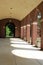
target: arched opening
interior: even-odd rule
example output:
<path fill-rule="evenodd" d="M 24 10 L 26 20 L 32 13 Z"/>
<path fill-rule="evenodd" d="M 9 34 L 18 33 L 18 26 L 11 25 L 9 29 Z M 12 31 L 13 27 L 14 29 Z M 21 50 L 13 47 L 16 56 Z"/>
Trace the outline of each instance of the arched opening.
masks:
<path fill-rule="evenodd" d="M 9 22 L 8 22 L 5 27 L 5 37 L 9 37 L 7 38 L 11 37 L 15 37 L 15 25 L 13 23 Z"/>

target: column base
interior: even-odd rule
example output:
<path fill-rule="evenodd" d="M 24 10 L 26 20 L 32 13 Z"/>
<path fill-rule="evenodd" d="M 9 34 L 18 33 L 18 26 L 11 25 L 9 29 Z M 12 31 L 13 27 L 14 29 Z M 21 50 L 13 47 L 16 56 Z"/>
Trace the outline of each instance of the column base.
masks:
<path fill-rule="evenodd" d="M 43 51 L 43 47 L 42 49 L 39 50 L 42 51 Z"/>

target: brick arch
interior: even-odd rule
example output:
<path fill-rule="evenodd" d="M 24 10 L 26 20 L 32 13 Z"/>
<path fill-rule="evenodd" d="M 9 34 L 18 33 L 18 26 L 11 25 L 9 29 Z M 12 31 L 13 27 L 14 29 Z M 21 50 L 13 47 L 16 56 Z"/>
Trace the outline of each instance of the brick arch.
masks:
<path fill-rule="evenodd" d="M 10 22 L 7 22 L 5 25 L 5 38 L 6 36 L 6 26 L 8 26 L 11 30 L 14 35 L 13 37 L 15 37 L 15 27 L 14 23 Z M 13 27 L 13 28 L 12 29 L 12 27 Z"/>

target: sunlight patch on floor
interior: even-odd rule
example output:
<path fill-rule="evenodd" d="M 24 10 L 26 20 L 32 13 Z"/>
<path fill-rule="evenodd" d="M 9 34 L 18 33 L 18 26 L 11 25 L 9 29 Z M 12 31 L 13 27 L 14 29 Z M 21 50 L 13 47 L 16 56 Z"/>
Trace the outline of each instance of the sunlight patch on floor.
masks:
<path fill-rule="evenodd" d="M 26 44 L 26 42 L 22 41 L 10 41 L 10 43 L 21 43 L 19 44 L 24 43 Z"/>
<path fill-rule="evenodd" d="M 20 48 L 29 50 L 30 49 L 35 50 L 36 49 L 37 51 L 37 48 L 33 47 L 34 46 L 27 44 L 29 45 L 24 44 L 20 45 L 22 44 L 18 44 L 14 43 L 16 44 L 11 44 L 12 47 L 16 48 Z M 38 48 L 39 50 L 41 49 L 39 48 Z"/>
<path fill-rule="evenodd" d="M 22 44 L 22 43 L 25 44 L 29 44 L 27 42 L 18 38 L 13 38 L 15 39 L 11 38 L 10 39 L 10 43 Z"/>
<path fill-rule="evenodd" d="M 31 50 L 24 50 L 16 49 L 12 51 L 13 54 L 20 57 L 25 58 L 36 59 L 38 59 L 43 60 L 43 52 L 41 51 L 37 51 L 33 50 L 35 51 Z"/>
<path fill-rule="evenodd" d="M 23 42 L 23 40 L 17 39 L 15 41 L 11 39 L 10 43 L 11 42 L 10 46 L 14 47 L 14 50 L 12 50 L 12 54 L 13 54 L 19 57 L 22 57 L 22 58 L 30 58 L 30 59 L 40 59 L 40 60 L 43 60 L 43 51 L 40 51 L 40 48 L 33 47 L 33 46 L 26 42 L 25 43 L 22 43 Z M 13 42 L 13 43 L 12 43 Z M 18 43 L 17 42 L 18 42 Z M 17 43 L 17 44 L 16 43 Z M 25 43 L 26 43 L 26 44 Z M 27 44 L 27 45 L 26 45 Z"/>

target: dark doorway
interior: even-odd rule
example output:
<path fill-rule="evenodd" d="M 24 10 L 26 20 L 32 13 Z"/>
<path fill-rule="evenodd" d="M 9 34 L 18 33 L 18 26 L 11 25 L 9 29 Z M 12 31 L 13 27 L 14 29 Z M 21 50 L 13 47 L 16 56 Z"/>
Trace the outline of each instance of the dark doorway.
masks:
<path fill-rule="evenodd" d="M 9 38 L 9 37 L 13 38 L 11 37 L 15 37 L 15 25 L 13 23 L 9 22 L 8 22 L 5 27 L 5 36 Z"/>

